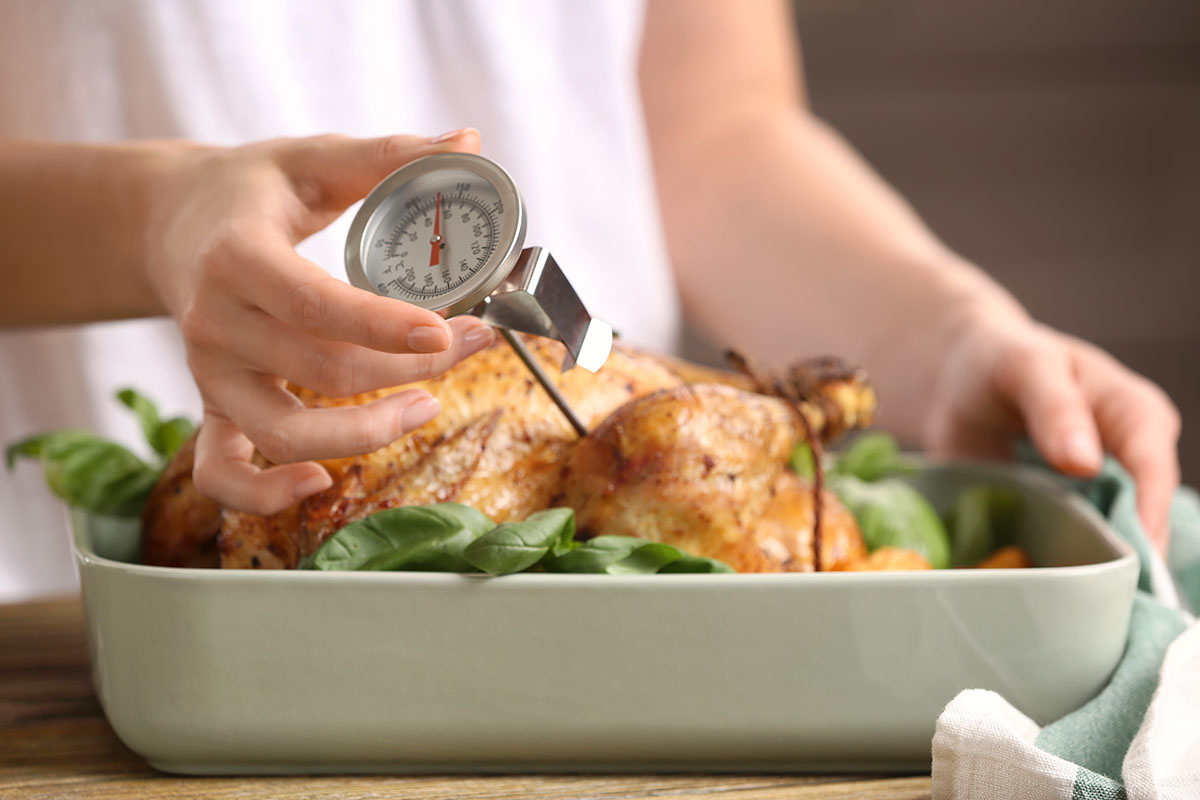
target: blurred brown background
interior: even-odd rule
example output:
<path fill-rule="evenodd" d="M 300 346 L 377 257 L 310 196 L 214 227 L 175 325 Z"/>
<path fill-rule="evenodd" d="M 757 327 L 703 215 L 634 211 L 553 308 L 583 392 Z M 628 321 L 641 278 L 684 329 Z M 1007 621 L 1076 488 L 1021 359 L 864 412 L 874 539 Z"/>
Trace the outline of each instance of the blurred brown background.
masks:
<path fill-rule="evenodd" d="M 989 270 L 1043 321 L 1098 343 L 1166 388 L 1183 412 L 1184 480 L 1200 484 L 1200 3 L 1195 0 L 995 0 L 988 2 L 953 0 L 796 0 L 796 16 L 813 108 L 846 136 L 952 247 Z"/>

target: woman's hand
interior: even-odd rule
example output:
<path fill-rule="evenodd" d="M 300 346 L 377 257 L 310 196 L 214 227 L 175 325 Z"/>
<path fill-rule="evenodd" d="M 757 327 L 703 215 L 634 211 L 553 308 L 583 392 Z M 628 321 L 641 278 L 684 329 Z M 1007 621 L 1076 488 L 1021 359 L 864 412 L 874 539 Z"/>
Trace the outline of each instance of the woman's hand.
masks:
<path fill-rule="evenodd" d="M 146 238 L 148 279 L 181 328 L 191 369 L 204 402 L 204 418 L 197 445 L 194 479 L 200 492 L 234 508 L 263 514 L 275 512 L 331 485 L 329 473 L 313 461 L 370 452 L 434 418 L 440 406 L 426 391 L 402 391 L 361 407 L 308 409 L 285 388 L 288 381 L 330 396 L 345 396 L 432 377 L 493 342 L 493 331 L 477 319 L 462 316 L 447 322 L 434 312 L 354 288 L 298 255 L 293 245 L 329 224 L 393 170 L 416 158 L 440 151 L 478 151 L 478 135 L 469 129 L 433 139 L 405 136 L 366 140 L 334 136 L 264 142 L 234 149 L 197 148 L 182 156 L 178 167 L 165 170 L 150 191 L 151 219 Z M 260 468 L 251 461 L 256 448 L 277 467 Z"/>
<path fill-rule="evenodd" d="M 1051 465 L 1082 476 L 1100 469 L 1102 445 L 1126 465 L 1137 481 L 1141 516 L 1155 541 L 1164 544 L 1167 507 L 1178 478 L 1176 450 L 1179 415 L 1161 391 L 1092 346 L 1033 324 L 1000 286 L 937 240 L 914 213 L 835 132 L 808 111 L 787 3 L 731 3 L 720 0 L 662 0 L 648 5 L 639 74 L 664 228 L 682 297 L 693 322 L 712 340 L 781 364 L 801 353 L 839 353 L 867 367 L 880 393 L 883 425 L 942 453 L 1010 457 L 1013 440 L 1028 432 Z M 961 315 L 968 306 L 989 308 L 964 326 Z M 710 103 L 712 97 L 736 98 L 736 102 Z"/>
<path fill-rule="evenodd" d="M 1169 503 L 1180 478 L 1177 450 L 1181 416 L 1166 394 L 1156 385 L 1128 369 L 1099 348 L 1007 312 L 974 316 L 952 341 L 932 400 L 925 437 L 928 448 L 945 454 L 1009 457 L 1015 439 L 1027 433 L 1049 464 L 1070 475 L 1089 476 L 1100 470 L 1104 450 L 1113 454 L 1131 473 L 1137 485 L 1139 516 L 1159 550 L 1166 550 Z"/>

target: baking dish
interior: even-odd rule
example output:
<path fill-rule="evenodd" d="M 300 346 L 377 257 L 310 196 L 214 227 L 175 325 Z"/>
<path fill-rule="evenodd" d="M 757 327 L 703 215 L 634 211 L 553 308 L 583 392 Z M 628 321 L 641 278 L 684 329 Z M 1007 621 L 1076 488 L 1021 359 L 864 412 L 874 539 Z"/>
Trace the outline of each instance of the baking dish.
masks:
<path fill-rule="evenodd" d="M 1041 568 L 893 573 L 617 576 L 522 574 L 500 578 L 426 573 L 345 573 L 176 569 L 124 563 L 136 550 L 136 526 L 75 512 L 73 518 L 96 691 L 117 736 L 161 771 L 201 774 L 249 773 L 517 771 L 721 771 L 928 770 L 934 721 L 946 702 L 964 687 L 994 688 L 1041 724 L 1080 706 L 1101 688 L 1122 654 L 1136 578 L 1136 557 L 1089 505 L 1035 471 L 1011 465 L 925 462 L 910 480 L 942 509 L 962 488 L 982 482 L 1011 487 L 1022 494 L 1018 540 Z"/>

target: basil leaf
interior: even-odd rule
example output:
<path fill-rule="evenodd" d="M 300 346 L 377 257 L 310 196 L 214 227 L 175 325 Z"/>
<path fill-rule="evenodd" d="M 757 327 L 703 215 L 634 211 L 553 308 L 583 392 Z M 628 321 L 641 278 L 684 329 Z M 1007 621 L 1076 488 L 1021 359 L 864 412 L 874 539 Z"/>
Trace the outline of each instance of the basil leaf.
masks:
<path fill-rule="evenodd" d="M 153 446 L 157 429 L 161 424 L 160 416 L 155 404 L 147 398 L 129 387 L 117 392 L 116 396 L 119 401 L 134 412 L 140 424 L 146 441 Z M 161 452 L 155 447 L 156 452 Z"/>
<path fill-rule="evenodd" d="M 599 536 L 581 543 L 571 551 L 543 560 L 543 566 L 547 572 L 625 575 L 642 574 L 700 572 L 735 572 L 731 567 L 713 559 L 694 557 L 673 546 L 635 537 L 615 536 Z"/>
<path fill-rule="evenodd" d="M 925 498 L 911 486 L 897 479 L 884 479 L 870 483 L 848 474 L 830 477 L 830 486 L 855 517 L 869 552 L 884 547 L 911 549 L 921 553 L 934 568 L 941 569 L 950 566 L 950 548 L 947 532 L 937 513 Z"/>
<path fill-rule="evenodd" d="M 608 566 L 605 571 L 611 575 L 690 573 L 731 573 L 736 572 L 730 566 L 714 559 L 692 556 L 679 548 L 662 543 L 648 542 L 637 548 L 626 557 Z"/>
<path fill-rule="evenodd" d="M 574 510 L 569 508 L 554 508 L 532 514 L 523 522 L 506 522 L 480 537 L 466 548 L 463 555 L 467 562 L 478 569 L 493 575 L 509 574 L 526 570 L 534 566 L 549 554 L 566 553 L 570 548 L 575 533 Z"/>
<path fill-rule="evenodd" d="M 465 572 L 474 570 L 463 554 L 467 546 L 497 526 L 492 520 L 474 508 L 453 502 L 428 506 L 408 506 L 384 510 L 347 525 L 329 537 L 305 564 L 306 567 L 322 570 L 411 570 Z"/>
<path fill-rule="evenodd" d="M 152 446 L 161 453 L 165 461 L 169 462 L 186 441 L 190 438 L 196 429 L 196 425 L 192 420 L 182 417 L 176 417 L 164 421 L 156 431 L 156 438 Z"/>
<path fill-rule="evenodd" d="M 800 477 L 811 480 L 815 477 L 815 464 L 812 449 L 808 442 L 802 440 L 795 447 L 789 461 L 789 468 Z"/>
<path fill-rule="evenodd" d="M 848 449 L 836 455 L 830 468 L 830 475 L 851 476 L 863 481 L 875 481 L 890 475 L 910 473 L 914 468 L 912 463 L 903 456 L 895 438 L 884 432 L 874 431 L 859 435 Z"/>
<path fill-rule="evenodd" d="M 40 458 L 44 442 L 51 434 L 38 434 L 13 443 L 7 446 L 5 450 L 5 461 L 6 467 L 9 471 L 13 470 L 18 459 L 22 457 L 33 458 Z"/>
<path fill-rule="evenodd" d="M 194 424 L 186 418 L 178 417 L 163 421 L 154 403 L 131 388 L 127 388 L 117 392 L 117 399 L 133 411 L 139 420 L 144 436 L 151 448 L 168 462 L 194 429 Z"/>
<path fill-rule="evenodd" d="M 46 479 L 52 490 L 73 505 L 100 513 L 122 516 L 138 516 L 160 472 L 122 446 L 91 435 L 80 437 L 50 437 L 43 451 L 42 460 Z"/>
<path fill-rule="evenodd" d="M 31 457 L 40 459 L 46 481 L 53 492 L 71 505 L 100 514 L 119 516 L 138 516 L 160 473 L 122 446 L 82 431 L 66 430 L 30 437 L 6 448 L 6 461 L 11 467 L 18 457 Z"/>
<path fill-rule="evenodd" d="M 951 561 L 954 566 L 973 566 L 985 558 L 1000 546 L 1011 543 L 1021 505 L 1020 495 L 1014 491 L 1000 487 L 981 485 L 962 490 L 958 495 L 948 517 L 948 525 L 951 549 Z"/>
<path fill-rule="evenodd" d="M 712 573 L 737 573 L 732 567 L 721 561 L 714 559 L 689 555 L 684 556 L 665 565 L 658 570 L 658 574 Z"/>
<path fill-rule="evenodd" d="M 686 553 L 678 548 L 662 543 L 652 542 L 643 544 L 624 558 L 608 566 L 605 571 L 610 575 L 656 574 L 662 568 L 685 557 Z"/>
<path fill-rule="evenodd" d="M 640 547 L 648 543 L 648 540 L 632 537 L 608 535 L 601 535 L 588 540 L 568 552 L 545 559 L 542 565 L 547 572 L 573 573 L 605 573 L 609 566 L 627 557 Z"/>

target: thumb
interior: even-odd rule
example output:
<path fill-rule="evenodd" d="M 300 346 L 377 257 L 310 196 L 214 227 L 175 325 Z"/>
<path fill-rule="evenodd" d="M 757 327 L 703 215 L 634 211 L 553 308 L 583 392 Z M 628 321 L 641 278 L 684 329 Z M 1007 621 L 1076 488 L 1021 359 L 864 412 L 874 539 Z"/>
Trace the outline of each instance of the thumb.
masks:
<path fill-rule="evenodd" d="M 1016 404 L 1036 447 L 1053 467 L 1068 474 L 1083 476 L 1095 474 L 1101 468 L 1103 456 L 1095 419 L 1082 387 L 1077 380 L 1069 354 L 1059 347 L 1044 343 L 1039 347 L 1012 353 L 1002 369 L 1001 388 Z"/>
<path fill-rule="evenodd" d="M 432 137 L 401 135 L 363 139 L 337 135 L 327 135 L 289 141 L 278 163 L 294 184 L 298 196 L 311 213 L 323 218 L 315 228 L 296 232 L 302 236 L 307 236 L 362 198 L 391 172 L 420 157 L 441 152 L 479 152 L 480 134 L 473 128 L 466 128 Z"/>

